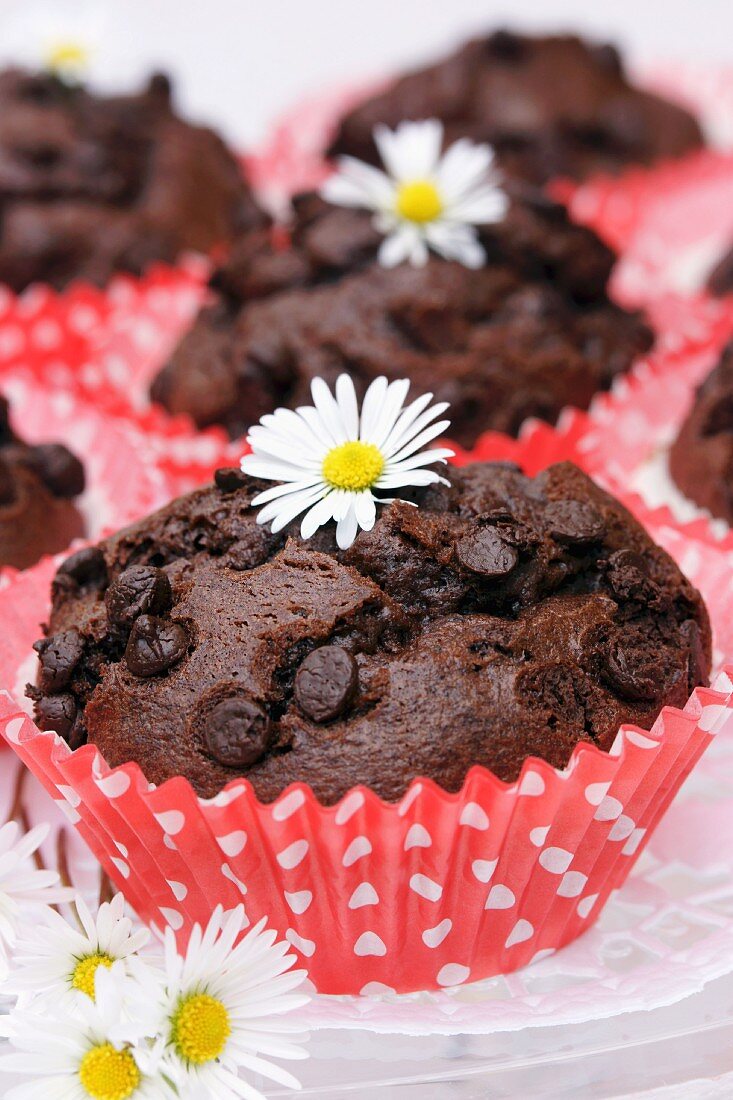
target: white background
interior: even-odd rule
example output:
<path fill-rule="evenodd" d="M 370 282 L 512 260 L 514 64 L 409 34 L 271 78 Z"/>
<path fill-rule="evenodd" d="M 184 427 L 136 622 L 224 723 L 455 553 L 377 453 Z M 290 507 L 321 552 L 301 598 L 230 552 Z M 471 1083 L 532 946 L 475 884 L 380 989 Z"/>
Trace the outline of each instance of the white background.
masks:
<path fill-rule="evenodd" d="M 687 57 L 733 62 L 733 0 L 503 0 L 197 0 L 0 0 L 0 60 L 39 61 L 51 40 L 69 37 L 91 42 L 91 79 L 108 88 L 128 87 L 156 65 L 175 74 L 180 105 L 195 118 L 219 124 L 232 140 L 245 147 L 261 140 L 269 123 L 300 97 L 338 83 L 377 75 L 441 53 L 471 32 L 507 24 L 531 29 L 580 29 L 598 38 L 618 40 L 636 61 Z"/>

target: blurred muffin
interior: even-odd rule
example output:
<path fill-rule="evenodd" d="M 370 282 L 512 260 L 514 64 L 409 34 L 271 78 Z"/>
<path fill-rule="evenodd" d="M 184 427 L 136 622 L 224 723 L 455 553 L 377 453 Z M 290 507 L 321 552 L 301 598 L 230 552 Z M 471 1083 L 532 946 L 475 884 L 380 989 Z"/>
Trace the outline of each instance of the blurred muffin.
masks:
<path fill-rule="evenodd" d="M 76 278 L 103 285 L 116 270 L 139 274 L 152 261 L 173 262 L 183 250 L 204 251 L 265 220 L 240 173 L 238 161 L 213 131 L 184 122 L 172 109 L 169 79 L 157 74 L 140 94 L 105 98 L 49 74 L 35 74 L 13 69 L 0 72 L 0 281 L 19 291 L 37 280 L 61 289 Z"/>
<path fill-rule="evenodd" d="M 585 406 L 652 343 L 652 334 L 638 315 L 612 304 L 605 289 L 615 256 L 590 229 L 571 223 L 565 211 L 534 190 L 514 184 L 503 220 L 476 229 L 487 260 L 477 271 L 431 254 L 424 266 L 383 267 L 376 258 L 382 240 L 369 212 L 331 205 L 312 193 L 295 198 L 289 241 L 266 229 L 244 235 L 212 280 L 215 301 L 205 307 L 153 384 L 152 396 L 174 414 L 187 413 L 200 427 L 222 423 L 234 437 L 276 406 L 307 403 L 310 381 L 320 375 L 330 384 L 343 370 L 352 376 L 360 395 L 375 377 L 409 378 L 417 393 L 429 391 L 452 404 L 452 435 L 467 446 L 484 430 L 495 429 L 514 434 L 529 415 L 553 422 L 566 405 Z"/>
<path fill-rule="evenodd" d="M 471 41 L 443 60 L 395 80 L 381 93 L 354 108 L 340 121 L 328 155 L 348 154 L 373 163 L 376 157 L 372 128 L 379 123 L 392 127 L 402 120 L 436 118 L 444 122 L 449 140 L 465 137 L 490 143 L 496 150 L 502 169 L 509 175 L 541 183 L 559 175 L 580 179 L 597 172 L 616 172 L 630 164 L 649 164 L 661 158 L 677 157 L 704 143 L 699 124 L 688 111 L 629 83 L 618 51 L 612 45 L 595 45 L 570 35 L 532 37 L 501 30 Z"/>

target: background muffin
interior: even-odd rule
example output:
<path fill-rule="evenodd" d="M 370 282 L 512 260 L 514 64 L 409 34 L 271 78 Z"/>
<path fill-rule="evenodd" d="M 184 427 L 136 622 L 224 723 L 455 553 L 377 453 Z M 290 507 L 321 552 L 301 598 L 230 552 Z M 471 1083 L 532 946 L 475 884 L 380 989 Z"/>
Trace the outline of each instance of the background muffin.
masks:
<path fill-rule="evenodd" d="M 295 199 L 290 243 L 265 230 L 242 236 L 228 262 L 214 276 L 215 302 L 205 307 L 154 383 L 151 395 L 173 413 L 188 413 L 200 427 L 219 422 L 235 437 L 277 405 L 297 406 L 307 400 L 311 380 L 318 375 L 331 382 L 344 370 L 351 374 L 361 394 L 375 377 L 410 378 L 414 389 L 451 402 L 452 434 L 463 444 L 471 444 L 482 430 L 495 429 L 514 434 L 529 415 L 553 421 L 565 405 L 587 407 L 594 393 L 605 388 L 652 344 L 652 335 L 639 316 L 612 304 L 605 289 L 615 256 L 590 229 L 571 223 L 563 209 L 536 192 L 514 187 L 504 220 L 478 229 L 488 260 L 476 271 L 434 255 L 419 269 L 406 264 L 387 270 L 376 260 L 381 239 L 368 212 L 337 207 L 309 193 Z"/>
<path fill-rule="evenodd" d="M 594 45 L 570 35 L 530 37 L 503 30 L 471 41 L 449 57 L 399 78 L 380 94 L 358 106 L 341 120 L 328 154 L 348 154 L 373 162 L 376 155 L 372 134 L 375 124 L 395 125 L 402 119 L 440 118 L 451 140 L 463 136 L 489 143 L 496 149 L 502 169 L 510 175 L 540 183 L 557 176 L 582 178 L 594 172 L 616 171 L 632 163 L 647 164 L 661 158 L 679 156 L 703 144 L 701 129 L 693 116 L 682 108 L 630 84 L 618 51 L 611 45 Z"/>
<path fill-rule="evenodd" d="M 246 228 L 265 221 L 241 175 L 236 158 L 213 131 L 184 122 L 172 109 L 170 83 L 164 75 L 154 76 L 140 94 L 105 98 L 52 76 L 11 69 L 0 74 L 0 281 L 18 291 L 39 280 L 60 289 L 77 278 L 103 285 L 114 271 L 140 272 L 153 261 L 174 261 L 183 250 L 207 251 Z"/>

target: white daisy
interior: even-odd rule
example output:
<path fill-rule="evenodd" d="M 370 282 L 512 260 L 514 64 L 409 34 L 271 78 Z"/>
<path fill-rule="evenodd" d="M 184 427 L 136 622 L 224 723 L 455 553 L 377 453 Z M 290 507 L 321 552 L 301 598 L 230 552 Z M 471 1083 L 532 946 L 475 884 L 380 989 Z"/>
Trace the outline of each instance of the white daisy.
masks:
<path fill-rule="evenodd" d="M 170 1100 L 177 1095 L 164 1073 L 149 1074 L 142 1066 L 141 1052 L 148 1046 L 146 1022 L 139 1025 L 125 1006 L 126 991 L 131 984 L 120 972 L 100 970 L 96 976 L 96 1001 L 81 993 L 76 993 L 72 1012 L 52 1015 L 17 1009 L 0 1022 L 0 1033 L 10 1040 L 15 1052 L 0 1058 L 0 1072 L 24 1074 L 33 1079 L 6 1091 L 5 1100 Z"/>
<path fill-rule="evenodd" d="M 471 268 L 481 267 L 487 258 L 474 227 L 502 220 L 508 205 L 507 197 L 500 187 L 492 148 L 486 144 L 478 145 L 465 138 L 458 140 L 442 154 L 443 125 L 434 119 L 418 122 L 402 121 L 393 132 L 381 124 L 374 129 L 374 138 L 386 172 L 348 156 L 339 158 L 337 171 L 323 185 L 321 193 L 328 202 L 373 210 L 375 228 L 386 235 L 377 255 L 382 266 L 392 267 L 406 260 L 419 267 L 427 262 L 429 248 L 449 260 L 456 260 Z"/>
<path fill-rule="evenodd" d="M 242 470 L 249 475 L 282 483 L 253 497 L 253 506 L 264 505 L 256 518 L 258 523 L 272 522 L 272 532 L 278 532 L 302 513 L 301 536 L 308 540 L 320 526 L 335 519 L 337 545 L 344 550 L 352 544 L 359 529 L 371 530 L 376 520 L 376 505 L 395 499 L 380 495 L 405 486 L 425 486 L 445 479 L 425 466 L 444 462 L 455 453 L 447 448 L 420 449 L 447 430 L 450 420 L 434 421 L 449 407 L 446 401 L 430 406 L 433 394 L 427 393 L 404 407 L 410 383 L 407 379 L 388 383 L 385 377 L 376 378 L 367 389 L 360 413 L 352 379 L 344 374 L 337 379 L 334 396 L 321 378 L 314 379 L 311 389 L 314 405 L 291 410 L 279 408 L 250 430 L 247 440 L 253 451 L 241 460 Z"/>
<path fill-rule="evenodd" d="M 39 998 L 40 1003 L 67 999 L 79 990 L 93 998 L 97 972 L 101 969 L 111 969 L 115 963 L 124 974 L 128 972 L 127 962 L 149 940 L 149 932 L 143 928 L 133 931 L 133 922 L 126 914 L 123 895 L 117 894 L 110 902 L 101 904 L 95 919 L 80 896 L 74 900 L 81 928 L 75 928 L 52 909 L 45 916 L 45 923 L 34 927 L 27 936 L 18 941 L 13 957 L 13 970 L 6 985 L 8 992 L 29 993 Z"/>
<path fill-rule="evenodd" d="M 165 977 L 159 991 L 161 1018 L 158 1033 L 164 1036 L 163 1071 L 169 1072 L 181 1095 L 192 1100 L 262 1100 L 259 1090 L 239 1076 L 240 1071 L 261 1075 L 287 1087 L 299 1088 L 296 1078 L 268 1059 L 273 1058 L 296 1059 L 308 1056 L 298 1043 L 303 1037 L 297 1021 L 282 1017 L 307 1003 L 308 997 L 295 991 L 302 982 L 306 972 L 290 970 L 295 960 L 286 942 L 276 942 L 275 930 L 265 930 L 263 919 L 236 943 L 247 922 L 243 905 L 225 916 L 221 906 L 215 911 L 205 931 L 195 925 L 184 957 L 178 954 L 172 929 L 166 929 L 165 952 Z"/>
<path fill-rule="evenodd" d="M 59 875 L 54 871 L 40 870 L 33 866 L 32 859 L 48 834 L 48 825 L 38 826 L 22 836 L 17 822 L 11 821 L 0 827 L 0 977 L 5 975 L 7 967 L 6 948 L 14 946 L 20 921 L 28 907 L 32 907 L 36 913 L 45 911 L 42 907 L 68 900 L 72 895 L 72 891 L 59 885 Z"/>
<path fill-rule="evenodd" d="M 109 18 L 103 6 L 92 0 L 28 0 L 11 6 L 5 21 L 0 57 L 36 70 L 45 69 L 54 73 L 67 82 L 74 83 L 88 76 L 92 67 L 99 67 L 103 62 L 100 53 L 103 44 L 107 53 L 104 31 L 108 28 Z"/>

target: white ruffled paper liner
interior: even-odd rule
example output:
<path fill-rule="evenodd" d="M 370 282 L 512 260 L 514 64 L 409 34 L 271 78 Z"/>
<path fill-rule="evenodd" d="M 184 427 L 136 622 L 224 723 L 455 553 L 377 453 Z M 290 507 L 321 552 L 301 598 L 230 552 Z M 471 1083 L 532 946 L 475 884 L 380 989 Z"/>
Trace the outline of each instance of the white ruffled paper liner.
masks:
<path fill-rule="evenodd" d="M 228 909 L 243 901 L 251 922 L 265 915 L 299 952 L 317 989 L 323 993 L 400 992 L 448 987 L 518 968 L 574 939 L 596 918 L 611 890 L 620 886 L 677 789 L 715 733 L 733 725 L 733 667 L 726 670 L 711 689 L 697 689 L 683 711 L 665 707 L 649 733 L 624 725 L 610 753 L 579 745 L 566 768 L 558 771 L 539 759 L 528 759 L 518 782 L 507 786 L 482 767 L 472 769 L 460 794 L 447 794 L 430 780 L 416 779 L 398 805 L 385 804 L 366 788 L 355 787 L 336 807 L 321 807 L 308 787 L 295 783 L 272 806 L 259 803 L 246 780 L 236 780 L 213 800 L 200 800 L 182 777 L 151 788 L 136 763 L 111 770 L 91 744 L 73 752 L 55 733 L 40 733 L 20 705 L 24 683 L 34 678 L 35 660 L 30 646 L 48 612 L 48 593 L 56 562 L 49 559 L 7 581 L 0 595 L 0 682 L 11 690 L 0 698 L 0 732 L 63 810 L 143 920 L 158 927 L 169 923 L 184 939 L 195 921 L 205 920 L 218 903 Z M 729 556 L 683 538 L 677 555 L 697 554 L 696 576 L 723 571 L 731 590 Z M 569 445 L 540 426 L 533 460 L 540 464 Z M 730 617 L 731 592 L 720 603 L 716 625 Z M 523 441 L 507 440 L 505 449 L 516 454 Z"/>

